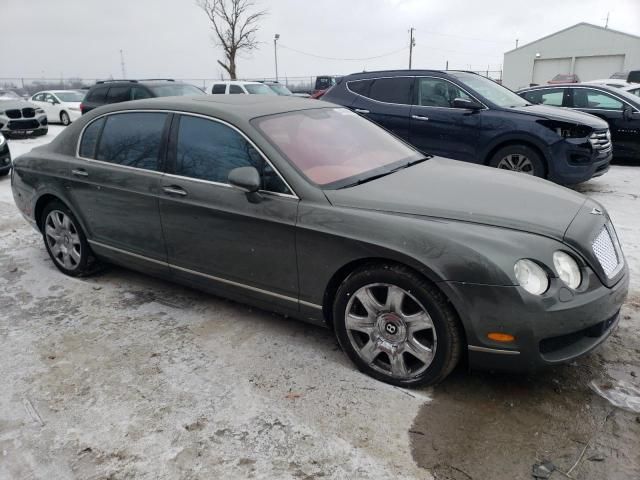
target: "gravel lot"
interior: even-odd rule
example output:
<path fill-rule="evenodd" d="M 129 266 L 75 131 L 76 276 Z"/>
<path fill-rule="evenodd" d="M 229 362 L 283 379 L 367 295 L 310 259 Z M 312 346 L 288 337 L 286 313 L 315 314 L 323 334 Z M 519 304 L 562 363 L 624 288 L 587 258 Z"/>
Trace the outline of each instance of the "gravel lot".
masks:
<path fill-rule="evenodd" d="M 640 388 L 640 166 L 614 166 L 609 173 L 578 188 L 603 203 L 611 212 L 632 270 L 631 290 L 618 331 L 600 350 L 575 363 L 526 378 L 473 373 L 461 369 L 440 387 L 409 391 L 379 383 L 355 371 L 327 331 L 115 267 L 87 279 L 69 279 L 58 272 L 48 258 L 39 235 L 21 218 L 13 203 L 8 176 L 0 179 L 0 374 L 5 387 L 0 391 L 0 479 L 246 479 L 375 479 L 382 478 L 427 479 L 531 478 L 532 465 L 546 459 L 566 473 L 575 463 L 572 478 L 640 478 L 640 416 L 612 406 L 589 389 L 588 382 L 624 380 Z M 10 140 L 13 157 L 49 140 L 63 128 L 51 125 L 49 135 L 35 140 Z M 567 478 L 557 471 L 551 478 Z"/>

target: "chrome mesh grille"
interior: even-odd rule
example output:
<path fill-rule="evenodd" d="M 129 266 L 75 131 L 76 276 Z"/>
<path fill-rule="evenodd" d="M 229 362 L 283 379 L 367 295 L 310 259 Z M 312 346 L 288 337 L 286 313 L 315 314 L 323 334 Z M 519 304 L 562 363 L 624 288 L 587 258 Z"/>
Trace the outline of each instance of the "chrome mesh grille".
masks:
<path fill-rule="evenodd" d="M 611 235 L 607 226 L 604 226 L 601 231 L 594 240 L 592 244 L 592 248 L 595 255 L 608 278 L 612 278 L 617 270 L 620 260 Z"/>

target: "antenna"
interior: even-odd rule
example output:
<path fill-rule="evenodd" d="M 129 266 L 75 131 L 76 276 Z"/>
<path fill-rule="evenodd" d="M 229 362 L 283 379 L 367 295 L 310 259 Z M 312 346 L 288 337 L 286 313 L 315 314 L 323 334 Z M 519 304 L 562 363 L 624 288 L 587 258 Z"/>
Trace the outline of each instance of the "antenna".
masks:
<path fill-rule="evenodd" d="M 124 50 L 120 49 L 121 68 L 122 74 L 122 78 L 125 79 L 126 79 L 126 74 L 124 56 L 123 51 Z"/>

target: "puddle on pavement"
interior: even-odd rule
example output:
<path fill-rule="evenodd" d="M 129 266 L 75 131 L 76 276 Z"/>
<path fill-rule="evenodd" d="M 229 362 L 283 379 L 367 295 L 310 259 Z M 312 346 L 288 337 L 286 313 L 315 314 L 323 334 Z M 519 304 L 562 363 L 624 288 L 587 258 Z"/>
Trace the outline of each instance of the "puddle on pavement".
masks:
<path fill-rule="evenodd" d="M 592 379 L 606 377 L 601 360 L 594 354 L 578 364 L 557 367 L 528 377 L 459 372 L 433 390 L 433 401 L 422 407 L 409 433 L 414 458 L 418 465 L 431 471 L 437 480 L 502 479 L 531 479 L 533 465 L 547 459 L 563 472 L 570 470 L 585 449 L 584 455 L 570 475 L 575 479 L 640 479 L 640 416 L 616 408 L 594 393 L 587 385 Z M 549 478 L 560 479 L 568 477 L 555 471 Z"/>

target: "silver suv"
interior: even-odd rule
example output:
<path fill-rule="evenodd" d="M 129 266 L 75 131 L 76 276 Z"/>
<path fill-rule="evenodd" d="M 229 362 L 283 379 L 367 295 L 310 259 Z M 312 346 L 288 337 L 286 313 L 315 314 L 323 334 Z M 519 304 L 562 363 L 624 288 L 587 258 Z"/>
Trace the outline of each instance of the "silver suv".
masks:
<path fill-rule="evenodd" d="M 46 135 L 48 131 L 48 126 L 46 114 L 44 110 L 29 102 L 24 100 L 14 92 L 9 90 L 0 90 L 0 132 L 7 137 L 13 136 L 36 135 Z"/>

